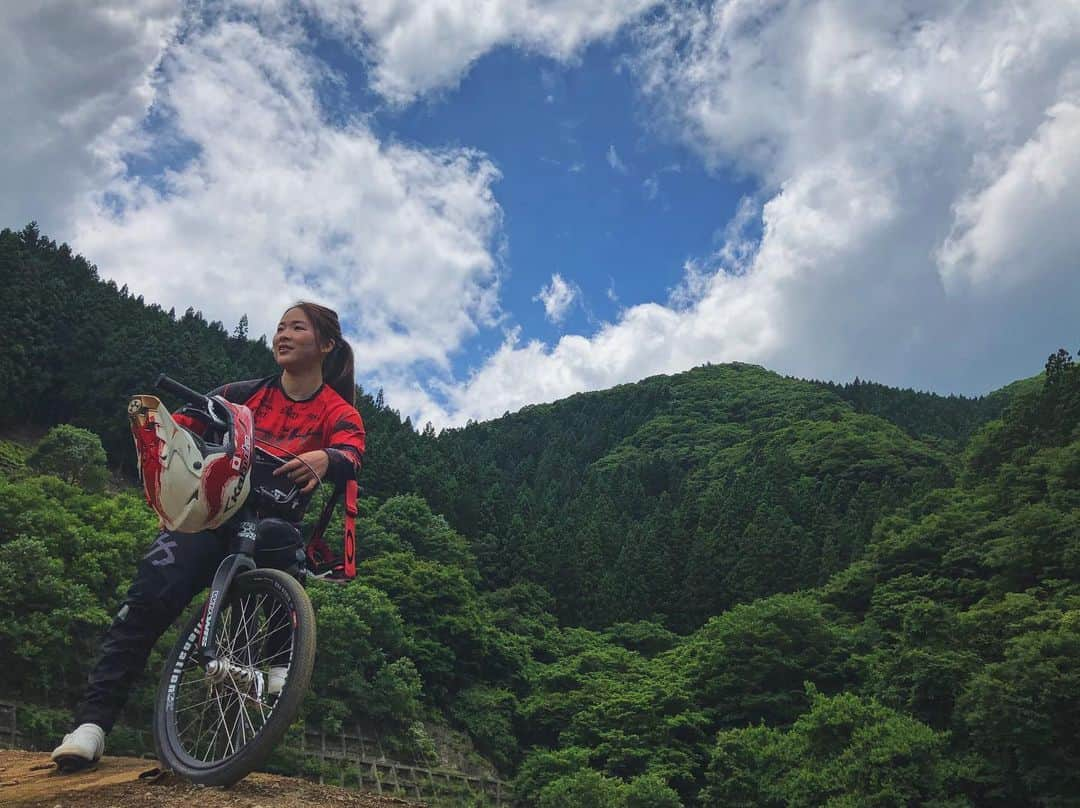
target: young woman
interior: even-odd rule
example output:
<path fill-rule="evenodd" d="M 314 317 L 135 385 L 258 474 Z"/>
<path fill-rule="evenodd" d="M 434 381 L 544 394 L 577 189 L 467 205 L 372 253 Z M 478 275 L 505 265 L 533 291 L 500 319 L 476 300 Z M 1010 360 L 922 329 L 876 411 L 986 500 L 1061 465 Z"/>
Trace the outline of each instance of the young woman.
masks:
<path fill-rule="evenodd" d="M 311 493 L 322 478 L 344 483 L 358 474 L 365 446 L 364 425 L 354 405 L 353 352 L 342 336 L 339 318 L 332 309 L 302 301 L 283 313 L 272 342 L 273 354 L 282 372 L 263 379 L 228 384 L 214 392 L 230 401 L 247 405 L 253 413 L 256 442 L 279 457 L 292 457 L 275 473 L 287 475 L 305 493 Z M 75 728 L 52 753 L 52 758 L 64 769 L 74 770 L 95 763 L 104 751 L 104 737 L 112 728 L 132 686 L 143 671 L 152 646 L 202 589 L 208 586 L 229 545 L 224 529 L 196 533 L 162 532 L 140 562 L 125 601 L 103 640 L 101 657 L 90 674 L 87 690 L 75 713 Z M 198 426 L 194 418 L 177 412 L 173 419 L 189 429 Z M 275 687 L 271 670 L 270 691 Z"/>

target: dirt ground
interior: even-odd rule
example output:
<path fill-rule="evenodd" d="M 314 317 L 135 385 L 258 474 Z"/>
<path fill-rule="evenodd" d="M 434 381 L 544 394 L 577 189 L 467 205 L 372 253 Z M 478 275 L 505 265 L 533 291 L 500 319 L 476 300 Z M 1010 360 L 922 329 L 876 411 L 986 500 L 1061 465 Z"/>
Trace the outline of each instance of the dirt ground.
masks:
<path fill-rule="evenodd" d="M 0 750 L 0 804 L 6 808 L 148 808 L 314 808 L 318 806 L 339 806 L 351 808 L 419 808 L 418 804 L 399 799 L 315 784 L 303 780 L 266 774 L 253 774 L 228 789 L 196 786 L 170 774 L 153 776 L 156 761 L 136 758 L 106 757 L 92 770 L 75 774 L 60 774 L 45 753 Z"/>

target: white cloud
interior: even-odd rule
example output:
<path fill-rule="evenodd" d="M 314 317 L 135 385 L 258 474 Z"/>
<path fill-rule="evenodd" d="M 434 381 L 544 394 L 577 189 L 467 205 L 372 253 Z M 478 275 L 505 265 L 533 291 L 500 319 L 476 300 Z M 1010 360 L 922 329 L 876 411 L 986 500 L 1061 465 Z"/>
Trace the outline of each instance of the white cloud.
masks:
<path fill-rule="evenodd" d="M 3 7 L 5 107 L 18 113 L 3 133 L 6 176 L 17 178 L 0 197 L 19 226 L 30 217 L 92 258 L 105 276 L 168 308 L 194 306 L 230 325 L 247 312 L 253 333 L 269 330 L 282 308 L 299 297 L 327 300 L 341 309 L 357 350 L 358 371 L 387 379 L 387 390 L 400 390 L 406 412 L 421 390 L 415 370 L 428 363 L 446 371 L 450 357 L 472 333 L 497 323 L 501 212 L 491 190 L 499 174 L 482 155 L 467 149 L 428 151 L 379 141 L 361 119 L 331 122 L 318 100 L 319 87 L 338 81 L 312 56 L 295 6 L 274 0 L 224 0 L 190 12 L 181 25 L 179 3 L 160 0 L 77 13 L 72 2 L 53 2 L 29 8 Z M 363 32 L 365 52 L 380 54 L 380 87 L 396 100 L 455 81 L 486 48 L 509 42 L 568 62 L 591 40 L 608 36 L 652 2 L 503 6 L 487 29 L 467 7 L 442 9 L 470 34 L 446 40 L 443 29 L 425 29 L 430 4 L 401 5 L 396 17 L 357 3 L 305 0 L 305 7 L 341 35 Z M 133 155 L 153 164 L 175 160 L 154 177 L 128 176 L 123 160 Z M 432 61 L 412 65 L 410 53 L 426 34 Z M 157 113 L 152 128 L 142 127 L 152 103 Z M 564 305 L 556 293 L 553 312 Z"/>
<path fill-rule="evenodd" d="M 142 120 L 153 98 L 151 74 L 170 37 L 179 12 L 180 0 L 132 0 L 88 4 L 72 0 L 40 0 L 36 2 L 0 2 L 0 108 L 5 122 L 0 130 L 0 171 L 4 188 L 0 195 L 0 225 L 18 228 L 35 218 L 49 235 L 63 228 L 84 194 L 104 183 L 118 170 L 120 157 L 113 145 Z"/>
<path fill-rule="evenodd" d="M 612 169 L 620 173 L 624 174 L 628 173 L 628 168 L 622 160 L 615 149 L 614 145 L 609 145 L 609 148 L 606 154 L 606 158 L 609 165 Z"/>
<path fill-rule="evenodd" d="M 351 38 L 373 62 L 372 85 L 377 92 L 395 103 L 405 103 L 430 90 L 455 86 L 476 59 L 499 45 L 512 45 L 565 62 L 574 60 L 582 49 L 592 41 L 604 39 L 657 4 L 660 0 L 505 0 L 497 3 L 467 0 L 304 0 L 304 4 L 340 35 Z"/>
<path fill-rule="evenodd" d="M 547 320 L 557 324 L 562 322 L 571 306 L 580 296 L 580 289 L 577 285 L 565 281 L 560 274 L 556 273 L 551 276 L 551 281 L 542 288 L 532 300 L 543 303 Z"/>
<path fill-rule="evenodd" d="M 713 4 L 671 3 L 662 17 L 639 30 L 636 71 L 655 126 L 691 146 L 709 166 L 748 173 L 760 183 L 759 201 L 746 200 L 715 256 L 688 262 L 684 278 L 667 303 L 634 306 L 590 336 L 566 335 L 553 346 L 511 338 L 461 385 L 447 389 L 440 415 L 450 422 L 495 416 L 523 405 L 713 361 L 745 360 L 809 377 L 843 379 L 858 376 L 943 391 L 981 392 L 1038 370 L 1045 355 L 1061 344 L 1072 344 L 1080 308 L 1080 273 L 1075 272 L 1080 204 L 1077 96 L 1080 72 L 1080 4 L 1055 0 L 941 4 L 916 1 L 869 5 L 853 0 L 814 3 L 778 0 L 730 0 Z"/>
<path fill-rule="evenodd" d="M 1047 110 L 1047 120 L 1032 137 L 1010 155 L 1003 170 L 989 184 L 961 198 L 955 205 L 956 215 L 954 230 L 939 252 L 939 265 L 948 288 L 957 290 L 968 284 L 977 287 L 1017 287 L 1033 280 L 1034 273 L 1068 269 L 1076 260 L 1078 244 L 1076 227 L 1080 220 L 1080 93 L 1075 99 L 1064 100 Z M 1031 262 L 1028 251 L 1035 246 L 1040 260 Z"/>
<path fill-rule="evenodd" d="M 379 141 L 360 119 L 340 124 L 328 121 L 316 94 L 319 82 L 329 79 L 324 68 L 285 36 L 267 36 L 252 22 L 221 22 L 189 32 L 164 58 L 158 104 L 169 114 L 173 136 L 194 146 L 194 158 L 165 172 L 158 183 L 118 176 L 96 205 L 79 215 L 73 245 L 96 261 L 102 274 L 167 307 L 197 305 L 208 317 L 232 324 L 246 311 L 254 335 L 271 329 L 281 311 L 297 297 L 324 299 L 339 309 L 350 326 L 360 373 L 428 362 L 446 368 L 450 355 L 480 327 L 493 325 L 498 314 L 498 263 L 494 254 L 502 215 L 491 191 L 499 173 L 483 156 L 466 149 L 427 151 Z"/>
<path fill-rule="evenodd" d="M 656 200 L 660 193 L 661 187 L 661 175 L 669 173 L 681 173 L 682 169 L 680 164 L 676 163 L 667 165 L 656 171 L 643 181 L 642 187 L 645 198 L 650 201 Z"/>
<path fill-rule="evenodd" d="M 448 359 L 473 332 L 498 323 L 500 210 L 492 191 L 498 172 L 483 156 L 467 149 L 428 151 L 379 141 L 362 120 L 331 122 L 317 99 L 320 84 L 336 80 L 305 49 L 303 29 L 285 0 L 233 3 L 232 23 L 192 29 L 170 46 L 177 3 L 151 0 L 77 12 L 73 0 L 0 6 L 0 67 L 4 68 L 0 211 L 14 227 L 36 217 L 51 236 L 68 237 L 60 223 L 75 220 L 73 243 L 110 276 L 168 307 L 193 305 L 230 324 L 247 311 L 256 334 L 297 296 L 329 299 L 355 324 L 359 368 L 381 376 L 393 405 L 444 425 L 708 361 L 752 360 L 789 373 L 832 378 L 859 376 L 943 390 L 977 392 L 1036 369 L 1045 353 L 1075 339 L 1080 277 L 1076 272 L 1080 119 L 1080 5 L 1073 0 L 868 4 L 851 0 L 721 0 L 710 5 L 673 1 L 637 29 L 635 69 L 647 107 L 642 117 L 691 147 L 709 167 L 730 167 L 758 181 L 759 191 L 744 203 L 715 254 L 691 260 L 668 301 L 631 306 L 591 335 L 566 335 L 554 345 L 525 341 L 517 331 L 461 385 L 448 376 Z M 370 62 L 373 87 L 395 103 L 456 83 L 482 53 L 507 44 L 571 62 L 588 43 L 640 18 L 653 2 L 511 0 L 494 6 L 453 0 L 303 0 L 328 29 L 354 40 Z M 178 141 L 192 156 L 149 182 L 124 176 L 121 158 L 140 149 L 159 159 Z M 153 101 L 162 114 L 164 132 L 134 129 Z M 434 383 L 418 377 L 426 362 L 444 370 Z M 109 191 L 87 207 L 85 194 L 95 187 Z"/>
<path fill-rule="evenodd" d="M 982 391 L 1038 368 L 1042 355 L 1064 338 L 1075 315 L 1079 279 L 1063 259 L 1063 243 L 1078 245 L 1064 222 L 1075 208 L 1075 191 L 1028 193 L 1056 211 L 1038 232 L 1020 227 L 998 230 L 994 258 L 983 252 L 981 266 L 994 262 L 1000 283 L 984 284 L 977 299 L 944 282 L 950 259 L 973 268 L 972 238 L 991 248 L 970 217 L 976 209 L 985 217 L 995 205 L 982 189 L 997 188 L 1012 164 L 1014 178 L 1042 160 L 1061 169 L 1072 162 L 1062 144 L 1072 130 L 1071 117 L 1049 113 L 1074 95 L 1080 62 L 1080 4 L 1041 0 L 972 4 L 910 2 L 870 6 L 856 2 L 813 3 L 735 0 L 704 10 L 684 5 L 645 34 L 638 72 L 663 121 L 713 166 L 731 164 L 759 176 L 766 203 L 763 235 L 749 270 L 757 299 L 778 337 L 774 347 L 750 358 L 790 372 L 836 378 L 860 375 L 897 383 L 969 392 Z M 1058 291 L 1038 314 L 1014 296 L 1019 282 L 1031 300 Z M 1006 181 L 1014 204 L 1017 183 Z M 716 351 L 733 358 L 726 343 Z"/>

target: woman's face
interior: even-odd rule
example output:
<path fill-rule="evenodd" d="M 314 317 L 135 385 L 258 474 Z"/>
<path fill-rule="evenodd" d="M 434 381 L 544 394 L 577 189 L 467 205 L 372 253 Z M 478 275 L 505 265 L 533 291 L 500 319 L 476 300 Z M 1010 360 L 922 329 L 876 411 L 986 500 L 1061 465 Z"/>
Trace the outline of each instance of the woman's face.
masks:
<path fill-rule="evenodd" d="M 273 354 L 279 366 L 292 371 L 306 370 L 316 366 L 320 367 L 324 356 L 331 350 L 332 345 L 320 346 L 313 325 L 302 308 L 291 308 L 284 313 L 278 325 L 272 342 Z"/>

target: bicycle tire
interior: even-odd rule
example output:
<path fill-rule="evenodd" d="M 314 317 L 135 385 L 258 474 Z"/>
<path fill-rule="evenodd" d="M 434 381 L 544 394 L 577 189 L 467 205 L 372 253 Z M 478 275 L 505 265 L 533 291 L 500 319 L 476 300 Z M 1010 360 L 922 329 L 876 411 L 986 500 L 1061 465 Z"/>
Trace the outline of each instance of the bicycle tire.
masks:
<path fill-rule="evenodd" d="M 280 570 L 261 568 L 238 575 L 230 589 L 218 623 L 217 642 L 222 660 L 243 656 L 260 636 L 251 634 L 251 622 L 264 615 L 267 635 L 260 640 L 269 646 L 269 635 L 282 629 L 272 628 L 276 611 L 263 615 L 268 602 L 285 609 L 278 621 L 287 618 L 292 627 L 287 676 L 279 696 L 271 703 L 263 703 L 263 693 L 256 683 L 257 665 L 248 657 L 244 671 L 251 680 L 239 680 L 230 673 L 219 691 L 194 658 L 202 623 L 202 608 L 192 616 L 167 658 L 159 682 L 154 711 L 153 734 L 159 761 L 168 769 L 199 785 L 229 786 L 259 767 L 273 751 L 298 713 L 312 676 L 316 646 L 314 611 L 307 593 L 298 581 Z M 204 718 L 215 706 L 220 715 L 210 715 L 211 721 L 220 721 L 205 758 L 196 756 Z M 181 730 L 180 722 L 187 719 L 200 721 L 194 742 Z M 248 649 L 234 649 L 235 643 L 225 642 L 232 631 L 240 639 L 242 627 Z M 216 757 L 219 734 L 228 739 L 223 757 Z M 179 718 L 181 712 L 202 706 L 202 715 Z M 201 704 L 187 705 L 184 700 L 190 694 L 194 699 L 206 694 L 207 700 Z M 237 711 L 231 734 L 225 706 Z M 244 738 L 244 742 L 233 744 L 233 732 Z M 184 682 L 187 674 L 204 677 Z M 261 719 L 261 726 L 255 728 L 253 714 Z M 256 702 L 249 713 L 246 702 Z M 192 689 L 181 693 L 186 684 Z M 252 733 L 247 739 L 249 721 Z M 255 687 L 257 699 L 250 694 Z"/>

